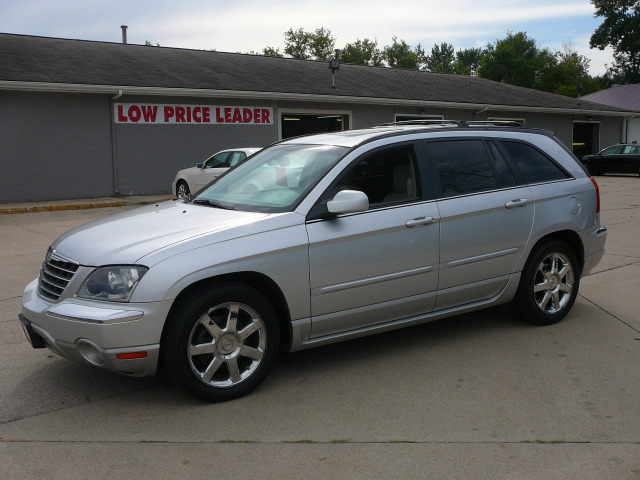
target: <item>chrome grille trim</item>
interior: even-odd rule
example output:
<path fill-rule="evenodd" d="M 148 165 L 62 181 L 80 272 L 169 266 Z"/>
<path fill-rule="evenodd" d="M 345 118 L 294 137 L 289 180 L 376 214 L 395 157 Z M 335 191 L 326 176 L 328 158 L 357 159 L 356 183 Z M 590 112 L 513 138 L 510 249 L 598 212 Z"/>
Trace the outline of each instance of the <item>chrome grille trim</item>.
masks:
<path fill-rule="evenodd" d="M 49 249 L 42 265 L 39 277 L 38 290 L 41 296 L 51 300 L 57 301 L 79 267 L 79 264 L 58 254 L 53 250 Z"/>

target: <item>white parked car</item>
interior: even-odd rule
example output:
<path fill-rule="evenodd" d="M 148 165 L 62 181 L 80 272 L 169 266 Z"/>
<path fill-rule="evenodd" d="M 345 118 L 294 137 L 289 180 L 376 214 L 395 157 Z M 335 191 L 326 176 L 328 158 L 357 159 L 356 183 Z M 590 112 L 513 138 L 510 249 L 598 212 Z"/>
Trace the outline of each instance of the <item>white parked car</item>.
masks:
<path fill-rule="evenodd" d="M 176 197 L 180 197 L 188 195 L 199 190 L 230 168 L 242 162 L 261 148 L 249 148 L 240 148 L 223 150 L 210 157 L 204 162 L 196 164 L 196 166 L 181 170 L 178 172 L 172 185 L 172 192 Z"/>

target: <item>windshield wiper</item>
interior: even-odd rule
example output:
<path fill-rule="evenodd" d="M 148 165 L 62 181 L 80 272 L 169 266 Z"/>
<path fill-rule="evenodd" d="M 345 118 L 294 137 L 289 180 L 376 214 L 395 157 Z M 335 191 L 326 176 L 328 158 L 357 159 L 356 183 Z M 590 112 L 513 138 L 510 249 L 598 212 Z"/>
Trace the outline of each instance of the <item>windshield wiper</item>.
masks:
<path fill-rule="evenodd" d="M 221 203 L 207 199 L 196 199 L 192 201 L 192 203 L 202 205 L 228 210 L 238 210 L 237 208 L 231 205 Z"/>

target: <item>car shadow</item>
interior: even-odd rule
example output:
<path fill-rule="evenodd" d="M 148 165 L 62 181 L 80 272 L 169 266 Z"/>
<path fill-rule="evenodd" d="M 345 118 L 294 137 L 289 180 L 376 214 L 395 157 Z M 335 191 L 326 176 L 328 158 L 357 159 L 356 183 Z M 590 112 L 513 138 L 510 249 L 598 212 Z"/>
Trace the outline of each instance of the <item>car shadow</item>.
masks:
<path fill-rule="evenodd" d="M 508 306 L 499 306 L 488 309 L 438 320 L 427 323 L 297 352 L 281 354 L 267 380 L 254 394 L 277 394 L 278 389 L 299 382 L 301 378 L 311 378 L 347 365 L 353 368 L 366 368 L 368 364 L 381 358 L 402 360 L 408 351 L 426 350 L 446 344 L 463 344 L 481 336 L 538 328 L 517 320 Z M 157 375 L 149 378 L 134 378 L 82 364 L 77 364 L 49 353 L 43 364 L 5 395 L 0 404 L 0 424 L 28 417 L 116 397 L 127 396 L 127 403 L 152 402 L 157 405 L 190 406 L 203 403 L 172 385 L 160 367 Z"/>

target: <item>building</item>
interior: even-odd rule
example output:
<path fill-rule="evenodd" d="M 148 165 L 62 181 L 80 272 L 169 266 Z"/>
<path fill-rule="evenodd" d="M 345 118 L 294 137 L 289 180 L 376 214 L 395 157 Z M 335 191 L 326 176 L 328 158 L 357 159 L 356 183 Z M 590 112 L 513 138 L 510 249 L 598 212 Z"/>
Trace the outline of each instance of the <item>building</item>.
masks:
<path fill-rule="evenodd" d="M 583 99 L 592 102 L 601 104 L 607 106 L 621 108 L 637 112 L 632 117 L 623 119 L 622 135 L 620 141 L 622 143 L 627 143 L 640 142 L 640 84 L 633 84 L 631 85 L 619 85 L 584 96 Z M 610 144 L 604 144 L 600 147 L 606 147 Z"/>
<path fill-rule="evenodd" d="M 590 152 L 620 140 L 623 121 L 631 114 L 625 110 L 473 77 L 342 64 L 335 74 L 335 89 L 328 63 L 218 52 L 5 34 L 0 35 L 0 202 L 100 196 L 167 193 L 177 170 L 191 166 L 219 150 L 234 147 L 265 146 L 286 137 L 324 131 L 368 127 L 383 123 L 416 118 L 472 120 L 511 119 L 525 121 L 529 126 L 551 129 L 569 147 L 575 144 Z"/>

